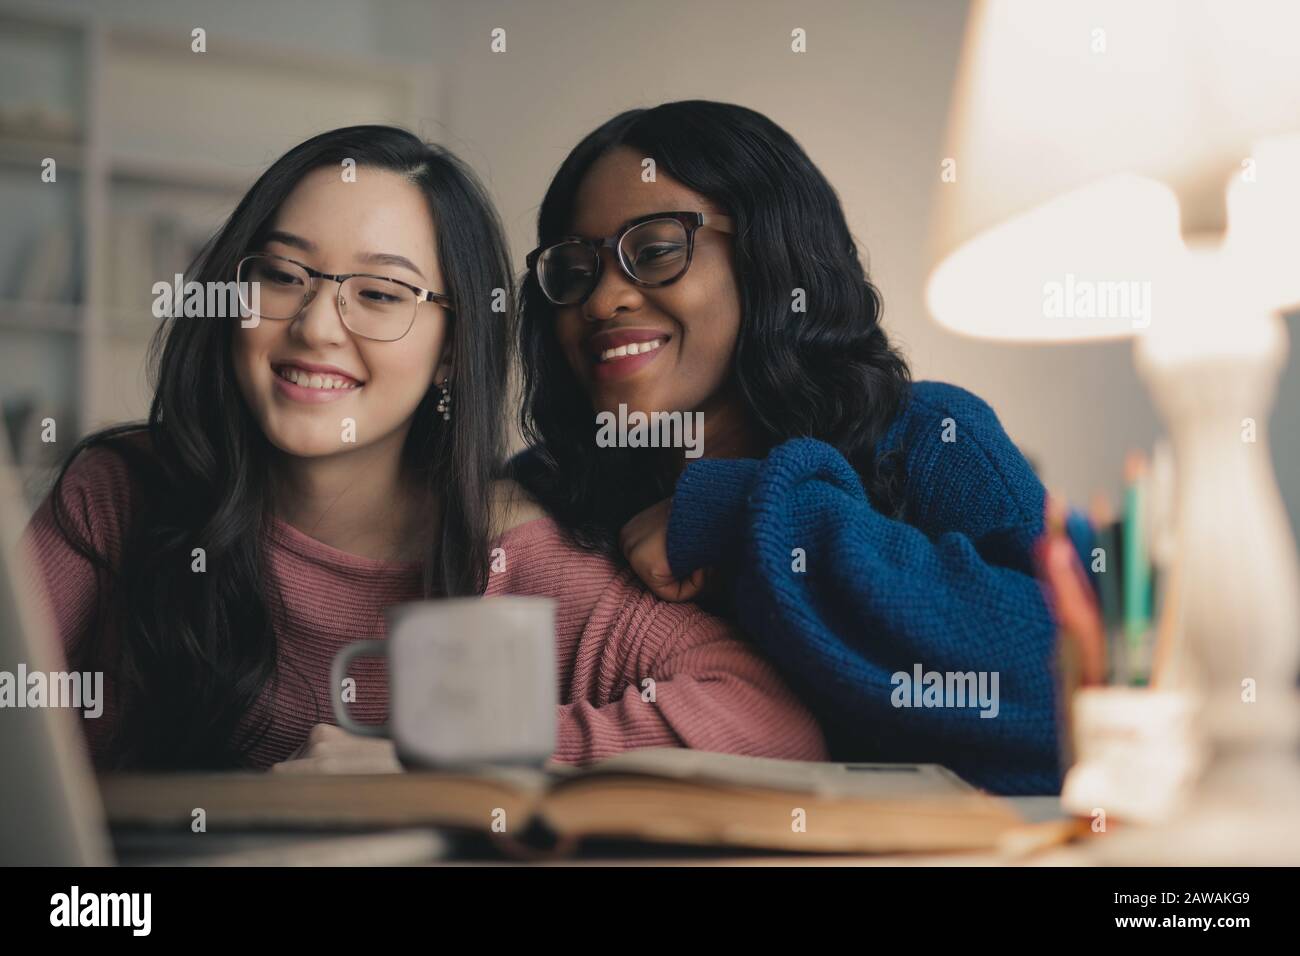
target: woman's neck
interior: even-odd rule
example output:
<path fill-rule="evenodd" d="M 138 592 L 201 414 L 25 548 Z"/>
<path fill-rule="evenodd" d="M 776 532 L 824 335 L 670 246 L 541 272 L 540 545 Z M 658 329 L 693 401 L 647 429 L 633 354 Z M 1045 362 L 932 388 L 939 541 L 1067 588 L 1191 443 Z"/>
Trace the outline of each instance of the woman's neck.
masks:
<path fill-rule="evenodd" d="M 704 430 L 701 452 L 703 458 L 762 458 L 768 450 L 749 417 L 737 391 L 732 386 L 713 398 L 699 410 L 703 415 Z M 690 463 L 684 449 L 673 452 L 673 461 L 678 475 Z"/>
<path fill-rule="evenodd" d="M 419 561 L 426 557 L 421 550 L 429 535 L 410 533 L 437 515 L 402 468 L 401 442 L 384 442 L 332 456 L 307 458 L 279 455 L 273 467 L 276 516 L 319 541 L 344 552 L 378 560 L 397 561 Z"/>

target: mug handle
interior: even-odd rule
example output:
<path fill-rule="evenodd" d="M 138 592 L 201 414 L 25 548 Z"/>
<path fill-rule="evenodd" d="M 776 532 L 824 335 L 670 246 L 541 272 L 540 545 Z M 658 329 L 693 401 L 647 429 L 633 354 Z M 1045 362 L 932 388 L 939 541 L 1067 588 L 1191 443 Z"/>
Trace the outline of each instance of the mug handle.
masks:
<path fill-rule="evenodd" d="M 331 666 L 331 682 L 332 686 L 331 701 L 335 716 L 340 727 L 354 734 L 373 737 L 389 737 L 388 724 L 361 724 L 351 718 L 341 697 L 341 688 L 350 664 L 355 658 L 365 656 L 385 656 L 387 652 L 387 641 L 367 639 L 353 642 L 341 648 L 335 656 Z"/>

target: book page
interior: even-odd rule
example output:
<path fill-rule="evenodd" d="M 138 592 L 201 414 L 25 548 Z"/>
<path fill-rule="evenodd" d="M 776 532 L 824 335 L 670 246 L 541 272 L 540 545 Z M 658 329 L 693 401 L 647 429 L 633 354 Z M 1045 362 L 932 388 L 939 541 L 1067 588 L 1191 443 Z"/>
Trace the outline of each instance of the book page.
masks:
<path fill-rule="evenodd" d="M 878 799 L 948 796 L 967 796 L 980 792 L 938 764 L 858 763 L 844 764 L 780 760 L 675 748 L 648 748 L 617 755 L 555 781 L 555 788 L 596 776 L 617 774 L 638 775 L 706 784 L 806 793 L 825 798 Z"/>

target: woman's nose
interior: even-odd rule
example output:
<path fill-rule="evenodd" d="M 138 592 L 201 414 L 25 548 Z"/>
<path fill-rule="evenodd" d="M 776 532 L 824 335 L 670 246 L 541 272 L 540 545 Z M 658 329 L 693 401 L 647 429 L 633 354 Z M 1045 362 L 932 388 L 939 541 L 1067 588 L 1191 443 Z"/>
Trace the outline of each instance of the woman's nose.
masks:
<path fill-rule="evenodd" d="M 303 308 L 296 321 L 299 335 L 306 341 L 318 344 L 338 344 L 346 340 L 348 333 L 342 320 L 343 306 L 341 294 L 337 292 L 330 294 L 322 294 L 319 283 L 327 280 L 317 280 L 317 284 L 308 292 Z"/>
<path fill-rule="evenodd" d="M 611 261 L 605 261 L 596 285 L 584 306 L 584 314 L 587 319 L 593 321 L 611 318 L 617 314 L 635 309 L 641 300 L 641 291 L 624 273 L 618 262 L 616 257 L 611 256 Z"/>

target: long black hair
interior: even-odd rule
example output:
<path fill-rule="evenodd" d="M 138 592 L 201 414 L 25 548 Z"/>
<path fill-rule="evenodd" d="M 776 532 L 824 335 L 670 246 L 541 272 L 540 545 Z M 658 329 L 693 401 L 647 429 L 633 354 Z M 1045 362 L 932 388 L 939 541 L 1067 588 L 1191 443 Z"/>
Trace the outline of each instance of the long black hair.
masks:
<path fill-rule="evenodd" d="M 900 409 L 910 385 L 909 368 L 880 325 L 882 299 L 865 272 L 835 191 L 793 137 L 765 116 L 736 105 L 694 99 L 624 112 L 587 135 L 570 153 L 551 182 L 539 212 L 538 243 L 544 246 L 570 234 L 577 191 L 591 166 L 614 147 L 628 146 L 655 160 L 658 168 L 713 202 L 735 220 L 734 260 L 741 301 L 741 326 L 731 371 L 752 426 L 769 448 L 793 437 L 815 437 L 836 446 L 856 470 L 875 506 L 893 517 L 902 513 L 900 452 L 877 457 L 874 448 Z M 525 400 L 521 425 L 532 450 L 516 459 L 516 477 L 585 545 L 612 552 L 619 527 L 639 510 L 671 494 L 674 476 L 654 464 L 665 457 L 655 451 L 596 448 L 590 399 L 569 366 L 555 336 L 556 311 L 530 274 L 522 285 L 520 330 Z M 791 313 L 792 290 L 805 290 L 807 313 Z"/>
<path fill-rule="evenodd" d="M 232 366 L 232 320 L 173 318 L 161 326 L 151 342 L 149 360 L 154 394 L 147 423 L 111 428 L 80 441 L 60 470 L 52 496 L 55 521 L 70 543 L 95 564 L 101 577 L 99 621 L 117 637 L 112 660 L 102 661 L 114 675 L 122 712 L 116 749 L 126 767 L 217 767 L 238 765 L 265 728 L 239 724 L 277 674 L 274 629 L 285 609 L 266 572 L 264 539 L 272 513 L 271 447 L 242 398 Z M 507 384 L 512 267 L 493 205 L 471 172 L 449 152 L 398 128 L 367 125 L 324 132 L 291 149 L 261 175 L 192 265 L 187 277 L 202 283 L 233 281 L 239 258 L 257 249 L 282 203 L 309 172 L 324 166 L 340 168 L 343 160 L 400 174 L 422 190 L 433 218 L 441 270 L 454 305 L 447 328 L 457 412 L 445 423 L 436 411 L 437 389 L 431 388 L 417 408 L 403 453 L 404 464 L 441 503 L 437 537 L 429 531 L 422 589 L 426 596 L 479 594 L 485 589 L 488 558 L 491 481 L 497 474 L 504 444 L 499 400 Z M 69 519 L 62 486 L 70 466 L 83 449 L 107 447 L 125 458 L 140 489 L 141 512 L 133 517 L 118 561 L 110 563 Z M 191 551 L 205 549 L 206 573 L 191 573 Z"/>

